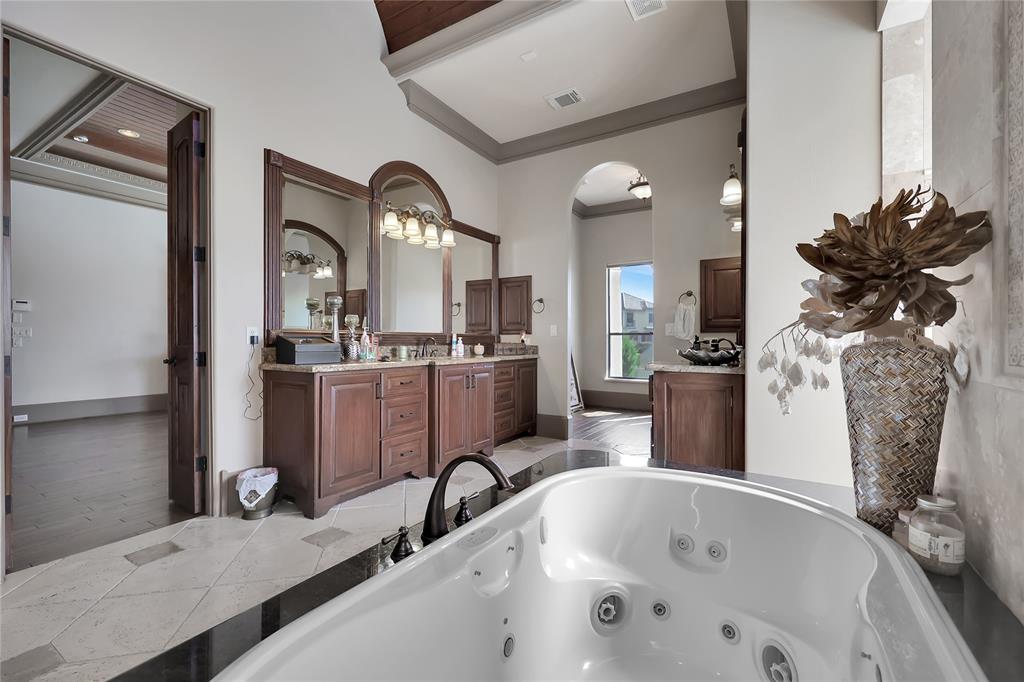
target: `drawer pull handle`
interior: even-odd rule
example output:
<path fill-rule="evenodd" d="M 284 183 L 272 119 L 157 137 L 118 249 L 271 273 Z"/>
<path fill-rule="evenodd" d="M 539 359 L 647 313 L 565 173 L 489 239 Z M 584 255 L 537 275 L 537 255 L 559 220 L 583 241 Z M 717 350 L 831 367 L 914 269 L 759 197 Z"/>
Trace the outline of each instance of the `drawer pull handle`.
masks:
<path fill-rule="evenodd" d="M 415 413 L 400 413 L 399 415 L 399 419 L 405 419 L 411 416 L 415 416 Z"/>
<path fill-rule="evenodd" d="M 402 386 L 408 385 L 413 383 L 413 380 L 410 379 L 408 380 L 399 381 L 399 385 Z"/>
<path fill-rule="evenodd" d="M 414 455 L 416 451 L 414 450 L 407 450 L 409 451 L 404 451 L 399 453 L 399 457 L 405 457 L 409 456 Z"/>

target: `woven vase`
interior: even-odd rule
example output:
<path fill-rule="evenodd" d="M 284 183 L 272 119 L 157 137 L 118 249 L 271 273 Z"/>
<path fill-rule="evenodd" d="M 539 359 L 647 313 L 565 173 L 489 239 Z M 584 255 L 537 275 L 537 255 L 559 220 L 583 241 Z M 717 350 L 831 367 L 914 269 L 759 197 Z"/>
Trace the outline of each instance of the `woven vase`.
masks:
<path fill-rule="evenodd" d="M 945 351 L 934 347 L 911 347 L 895 341 L 878 341 L 847 347 L 841 354 L 841 371 L 845 394 L 855 493 L 858 517 L 888 535 L 901 509 L 914 509 L 918 495 L 932 493 L 948 392 L 945 376 L 948 360 Z"/>

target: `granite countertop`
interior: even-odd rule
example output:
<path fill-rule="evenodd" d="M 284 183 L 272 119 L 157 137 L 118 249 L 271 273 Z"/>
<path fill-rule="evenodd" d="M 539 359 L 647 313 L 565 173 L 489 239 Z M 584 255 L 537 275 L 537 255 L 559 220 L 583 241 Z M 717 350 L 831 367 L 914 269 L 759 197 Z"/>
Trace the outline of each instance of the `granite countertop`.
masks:
<path fill-rule="evenodd" d="M 745 373 L 745 367 L 713 366 L 708 366 L 696 365 L 684 362 L 660 363 L 655 362 L 647 364 L 647 369 L 656 372 L 699 373 L 726 374 L 737 374 L 741 375 Z"/>
<path fill-rule="evenodd" d="M 157 680 L 207 682 L 261 641 L 309 612 L 379 573 L 394 546 L 394 542 L 387 545 L 377 544 L 202 633 L 146 661 L 114 679 L 152 682 Z M 984 583 L 970 565 L 965 565 L 961 576 L 948 577 L 925 574 L 986 675 L 992 680 L 1024 680 L 1024 626 Z M 470 511 L 477 517 L 518 493 L 547 478 L 569 470 L 622 465 L 637 466 L 634 456 L 596 450 L 572 449 L 568 447 L 509 477 L 516 487 L 505 492 L 491 486 L 469 501 Z M 855 514 L 852 488 L 735 471 L 683 465 L 651 458 L 641 466 L 693 471 L 760 483 L 817 499 L 851 515 Z M 457 503 L 445 510 L 450 526 L 458 507 Z M 422 532 L 422 522 L 411 527 L 410 536 L 417 539 Z M 344 678 L 344 661 L 339 661 L 338 678 Z"/>
<path fill-rule="evenodd" d="M 298 365 L 279 363 L 262 363 L 260 367 L 261 371 L 279 371 L 303 373 L 323 373 L 353 371 L 378 370 L 437 365 L 477 364 L 508 361 L 538 359 L 538 354 L 521 354 L 519 355 L 498 355 L 470 356 L 455 358 L 448 356 L 441 356 L 416 359 L 385 361 L 360 361 L 319 364 Z"/>

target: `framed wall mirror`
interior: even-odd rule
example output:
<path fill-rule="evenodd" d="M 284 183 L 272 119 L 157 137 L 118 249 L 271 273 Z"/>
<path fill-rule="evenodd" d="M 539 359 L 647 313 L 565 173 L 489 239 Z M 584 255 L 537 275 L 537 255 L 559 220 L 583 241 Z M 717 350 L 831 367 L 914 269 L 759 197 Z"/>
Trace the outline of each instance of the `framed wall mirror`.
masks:
<path fill-rule="evenodd" d="M 370 195 L 368 187 L 290 158 L 272 150 L 265 150 L 265 337 L 269 344 L 279 332 L 302 336 L 331 333 L 334 317 L 328 303 L 337 303 L 339 321 L 347 314 L 356 314 L 361 320 L 367 313 L 369 258 Z"/>

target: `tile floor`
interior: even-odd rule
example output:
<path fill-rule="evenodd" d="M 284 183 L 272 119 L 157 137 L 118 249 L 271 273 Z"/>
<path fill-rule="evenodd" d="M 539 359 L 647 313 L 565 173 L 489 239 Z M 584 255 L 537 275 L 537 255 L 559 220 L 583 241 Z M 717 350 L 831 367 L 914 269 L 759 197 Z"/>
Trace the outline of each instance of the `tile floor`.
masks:
<path fill-rule="evenodd" d="M 154 654 L 190 638 L 216 624 L 365 549 L 406 522 L 412 524 L 422 520 L 435 479 L 405 480 L 341 504 L 317 520 L 305 519 L 292 505 L 280 504 L 273 515 L 261 521 L 244 521 L 237 517 L 196 518 L 8 575 L 2 586 L 0 601 L 0 677 L 4 682 L 19 680 L 103 680 L 126 671 Z M 566 447 L 612 447 L 616 444 L 591 440 L 523 438 L 498 447 L 494 459 L 509 473 L 515 473 Z M 482 466 L 464 465 L 450 481 L 446 505 L 456 504 L 459 496 L 489 487 L 494 482 Z"/>

